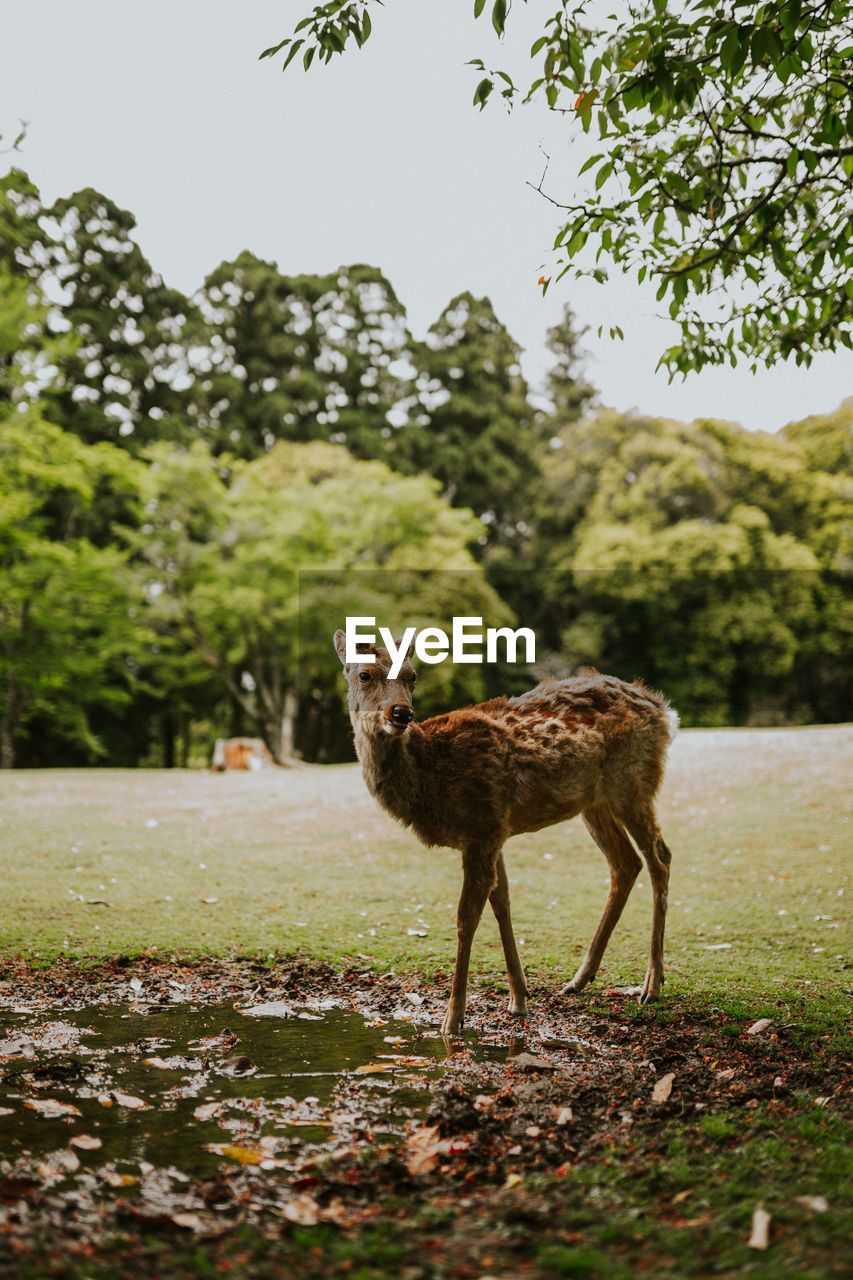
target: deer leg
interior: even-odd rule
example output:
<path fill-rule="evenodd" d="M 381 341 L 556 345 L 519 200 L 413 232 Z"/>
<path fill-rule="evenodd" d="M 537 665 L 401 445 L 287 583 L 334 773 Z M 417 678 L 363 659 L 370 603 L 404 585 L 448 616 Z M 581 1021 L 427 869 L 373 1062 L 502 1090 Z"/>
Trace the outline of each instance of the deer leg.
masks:
<path fill-rule="evenodd" d="M 452 1035 L 461 1028 L 464 1018 L 471 948 L 474 935 L 487 900 L 495 884 L 496 872 L 496 855 L 494 851 L 486 853 L 480 849 L 463 852 L 463 884 L 457 911 L 457 954 L 448 1007 L 441 1028 L 442 1035 Z"/>
<path fill-rule="evenodd" d="M 526 1010 L 526 1000 L 529 993 L 518 953 L 511 920 L 508 880 L 502 851 L 498 856 L 496 864 L 497 881 L 489 896 L 491 906 L 498 923 L 506 964 L 510 992 L 509 1013 L 523 1015 Z"/>
<path fill-rule="evenodd" d="M 593 838 L 607 860 L 610 870 L 610 889 L 603 913 L 583 961 L 572 979 L 563 989 L 562 994 L 572 994 L 581 991 L 596 975 L 608 942 L 642 866 L 640 859 L 620 824 L 607 809 L 597 808 L 584 811 L 582 817 Z"/>
<path fill-rule="evenodd" d="M 669 873 L 671 854 L 664 841 L 656 822 L 653 810 L 649 809 L 625 815 L 625 822 L 645 859 L 653 892 L 652 931 L 648 965 L 640 998 L 640 1004 L 657 1002 L 660 998 L 664 977 L 663 954 L 665 926 L 668 898 Z"/>

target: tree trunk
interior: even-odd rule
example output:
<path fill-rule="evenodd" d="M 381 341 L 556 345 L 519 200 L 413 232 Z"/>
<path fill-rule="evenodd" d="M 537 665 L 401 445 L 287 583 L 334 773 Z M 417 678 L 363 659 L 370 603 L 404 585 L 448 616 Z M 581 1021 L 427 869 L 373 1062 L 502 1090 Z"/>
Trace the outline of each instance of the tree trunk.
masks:
<path fill-rule="evenodd" d="M 291 688 L 285 692 L 281 729 L 282 763 L 287 764 L 291 763 L 294 757 L 295 735 L 295 721 L 297 710 L 296 692 Z"/>
<path fill-rule="evenodd" d="M 265 724 L 265 741 L 276 763 L 280 765 L 289 765 L 293 762 L 294 740 L 294 725 L 297 708 L 296 690 L 288 689 L 285 693 L 280 718 L 267 720 Z"/>
<path fill-rule="evenodd" d="M 10 769 L 14 767 L 15 759 L 14 734 L 20 714 L 24 706 L 26 700 L 21 690 L 16 686 L 13 675 L 9 671 L 6 682 L 6 696 L 2 719 L 0 723 L 0 769 Z"/>

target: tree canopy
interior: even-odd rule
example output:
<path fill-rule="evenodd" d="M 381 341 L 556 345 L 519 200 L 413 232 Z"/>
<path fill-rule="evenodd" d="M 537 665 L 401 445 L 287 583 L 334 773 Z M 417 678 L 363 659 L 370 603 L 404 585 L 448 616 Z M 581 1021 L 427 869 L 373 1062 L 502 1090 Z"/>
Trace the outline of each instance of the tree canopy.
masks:
<path fill-rule="evenodd" d="M 46 209 L 27 175 L 14 171 L 0 182 L 0 767 L 12 764 L 191 764 L 207 761 L 216 735 L 250 733 L 263 737 L 277 759 L 345 760 L 352 748 L 332 634 L 346 616 L 376 616 L 378 626 L 447 626 L 454 615 L 482 617 L 484 626 L 524 625 L 537 633 L 536 666 L 440 664 L 419 687 L 418 712 L 427 715 L 592 664 L 630 679 L 639 675 L 672 696 L 686 724 L 793 723 L 853 716 L 853 407 L 791 424 L 775 437 L 717 421 L 682 423 L 598 409 L 580 366 L 581 323 L 568 310 L 549 335 L 548 402 L 530 396 L 519 366 L 519 347 L 486 298 L 459 291 L 420 342 L 413 338 L 393 286 L 376 267 L 353 263 L 327 275 L 288 275 L 247 251 L 215 269 L 191 299 L 165 285 L 133 241 L 134 217 L 95 191 L 79 192 Z"/>
<path fill-rule="evenodd" d="M 541 185 L 559 212 L 553 266 L 543 278 L 544 287 L 568 273 L 606 280 L 606 262 L 653 284 L 680 331 L 680 339 L 660 356 L 672 375 L 745 357 L 752 368 L 790 357 L 807 365 L 817 351 L 853 346 L 853 231 L 849 214 L 853 175 L 853 18 L 846 0 L 644 0 L 614 12 L 599 4 L 560 5 L 529 49 L 533 70 L 519 77 L 478 58 L 474 104 L 482 108 L 493 95 L 514 106 L 539 101 L 564 117 L 568 137 L 595 135 L 602 146 L 578 167 L 588 177 L 568 195 Z M 330 0 L 304 9 L 292 33 L 260 55 L 284 55 L 284 64 L 327 62 L 352 42 L 361 47 L 372 32 L 370 13 L 381 1 Z M 474 0 L 475 16 L 487 11 L 501 41 L 514 30 L 506 0 Z M 508 39 L 500 59 L 514 52 Z"/>

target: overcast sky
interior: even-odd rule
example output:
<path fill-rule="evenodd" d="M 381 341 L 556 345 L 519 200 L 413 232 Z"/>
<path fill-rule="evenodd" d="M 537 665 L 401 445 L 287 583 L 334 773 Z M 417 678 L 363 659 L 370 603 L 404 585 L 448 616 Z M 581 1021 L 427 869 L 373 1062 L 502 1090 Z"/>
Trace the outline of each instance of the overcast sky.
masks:
<path fill-rule="evenodd" d="M 810 413 L 830 411 L 853 392 L 853 356 L 819 356 L 809 371 L 786 365 L 752 376 L 745 370 L 712 370 L 672 384 L 654 370 L 658 355 L 677 335 L 659 315 L 654 295 L 620 276 L 603 286 L 560 283 L 543 299 L 537 283 L 558 226 L 557 213 L 535 190 L 548 154 L 553 194 L 568 194 L 575 165 L 568 151 L 569 124 L 543 111 L 525 109 L 509 115 L 497 104 L 480 114 L 470 104 L 478 74 L 464 62 L 478 55 L 501 66 L 502 56 L 488 20 L 472 21 L 472 0 L 386 0 L 367 46 L 308 73 L 257 58 L 262 49 L 284 37 L 308 0 L 146 0 L 142 4 L 81 0 L 72 5 L 22 0 L 4 7 L 0 86 L 0 130 L 8 141 L 22 117 L 29 127 L 20 155 L 0 158 L 27 170 L 47 201 L 91 185 L 137 216 L 137 241 L 167 282 L 191 294 L 215 266 L 245 249 L 277 262 L 284 273 L 327 272 L 344 263 L 367 262 L 383 269 L 408 312 L 410 328 L 420 338 L 450 300 L 463 290 L 490 297 L 499 316 L 524 350 L 524 370 L 535 388 L 548 364 L 544 338 L 566 301 L 589 327 L 587 373 L 607 405 L 684 419 L 712 415 L 770 431 Z M 509 27 L 512 46 L 530 47 L 531 14 L 516 7 Z M 593 332 L 601 323 L 622 325 L 625 342 L 597 341 Z"/>

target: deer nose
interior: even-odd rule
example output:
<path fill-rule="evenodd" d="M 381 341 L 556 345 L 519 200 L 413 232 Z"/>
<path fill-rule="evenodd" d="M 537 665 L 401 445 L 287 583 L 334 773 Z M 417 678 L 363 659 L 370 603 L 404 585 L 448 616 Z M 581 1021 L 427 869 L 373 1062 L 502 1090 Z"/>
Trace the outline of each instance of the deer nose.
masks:
<path fill-rule="evenodd" d="M 395 704 L 389 710 L 388 717 L 394 725 L 406 726 L 411 722 L 414 717 L 414 712 L 412 707 L 406 704 Z"/>

